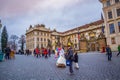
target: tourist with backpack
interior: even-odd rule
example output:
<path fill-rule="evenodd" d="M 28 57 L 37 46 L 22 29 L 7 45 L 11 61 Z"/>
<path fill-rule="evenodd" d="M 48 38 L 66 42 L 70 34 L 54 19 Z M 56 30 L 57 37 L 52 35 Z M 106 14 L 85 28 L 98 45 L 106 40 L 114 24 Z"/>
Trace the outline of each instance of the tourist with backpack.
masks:
<path fill-rule="evenodd" d="M 74 74 L 73 71 L 73 60 L 74 62 L 73 57 L 74 59 L 73 52 L 74 54 L 72 47 L 68 47 L 68 50 L 65 56 L 66 56 L 66 65 L 70 67 L 69 68 L 70 75 Z"/>

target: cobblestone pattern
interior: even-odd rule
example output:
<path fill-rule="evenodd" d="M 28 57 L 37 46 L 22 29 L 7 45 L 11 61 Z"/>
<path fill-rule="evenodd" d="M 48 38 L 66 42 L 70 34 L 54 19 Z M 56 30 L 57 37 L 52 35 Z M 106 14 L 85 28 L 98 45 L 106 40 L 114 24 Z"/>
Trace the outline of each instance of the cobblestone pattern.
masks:
<path fill-rule="evenodd" d="M 78 70 L 74 69 L 74 75 L 69 75 L 68 67 L 64 68 L 57 68 L 55 64 L 56 62 L 56 60 L 53 55 L 49 58 L 48 59 L 42 58 L 36 58 L 32 56 L 18 55 L 16 55 L 16 59 L 14 60 L 8 60 L 1 62 L 0 63 L 0 80 L 120 80 L 120 56 L 117 57 L 115 52 L 113 55 L 112 60 L 113 61 L 109 61 L 108 62 L 107 57 L 104 53 L 93 52 L 95 53 L 90 52 L 92 53 L 83 54 L 79 54 L 79 63 L 80 69 Z"/>

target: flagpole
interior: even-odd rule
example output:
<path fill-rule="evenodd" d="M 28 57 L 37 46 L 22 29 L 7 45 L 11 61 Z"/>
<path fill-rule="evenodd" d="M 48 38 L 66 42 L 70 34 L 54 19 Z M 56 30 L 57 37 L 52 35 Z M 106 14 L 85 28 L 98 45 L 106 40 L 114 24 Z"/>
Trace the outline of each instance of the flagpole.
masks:
<path fill-rule="evenodd" d="M 80 46 L 79 34 L 79 28 L 77 28 L 78 34 L 78 45 L 79 47 L 78 47 L 80 51 Z"/>
<path fill-rule="evenodd" d="M 104 35 L 104 27 L 105 29 L 103 22 L 102 24 L 102 32 Z M 104 20 L 103 15 L 101 12 L 101 20 Z"/>

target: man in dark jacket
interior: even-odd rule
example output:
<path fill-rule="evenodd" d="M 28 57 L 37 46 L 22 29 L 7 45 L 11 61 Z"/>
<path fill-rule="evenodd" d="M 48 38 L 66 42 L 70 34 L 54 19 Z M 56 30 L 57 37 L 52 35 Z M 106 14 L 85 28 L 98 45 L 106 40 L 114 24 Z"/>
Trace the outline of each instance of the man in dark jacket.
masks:
<path fill-rule="evenodd" d="M 10 54 L 11 50 L 8 46 L 5 50 L 6 55 L 5 56 L 6 59 L 10 59 Z"/>
<path fill-rule="evenodd" d="M 110 45 L 107 45 L 106 50 L 108 57 L 108 61 L 111 61 L 112 56 L 112 52 L 110 47 L 108 46 Z"/>
<path fill-rule="evenodd" d="M 72 61 L 73 63 L 73 52 L 74 54 L 72 47 L 69 47 L 68 49 L 67 56 L 67 60 L 71 61 L 70 62 L 69 70 L 70 74 L 73 74 Z"/>

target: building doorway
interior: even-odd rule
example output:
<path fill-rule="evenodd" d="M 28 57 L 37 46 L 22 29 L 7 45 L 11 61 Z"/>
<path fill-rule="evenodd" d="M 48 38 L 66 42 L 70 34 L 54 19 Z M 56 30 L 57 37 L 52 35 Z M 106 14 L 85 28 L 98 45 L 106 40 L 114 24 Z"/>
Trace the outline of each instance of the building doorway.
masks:
<path fill-rule="evenodd" d="M 95 51 L 95 44 L 93 42 L 91 45 L 91 51 Z"/>

